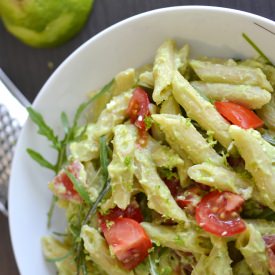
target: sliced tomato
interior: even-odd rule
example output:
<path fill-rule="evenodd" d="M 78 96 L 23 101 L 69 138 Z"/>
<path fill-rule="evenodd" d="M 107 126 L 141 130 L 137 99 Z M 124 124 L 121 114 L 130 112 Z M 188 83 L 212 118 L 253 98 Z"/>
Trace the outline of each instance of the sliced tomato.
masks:
<path fill-rule="evenodd" d="M 197 205 L 201 199 L 202 195 L 205 193 L 203 189 L 197 184 L 195 184 L 190 187 L 187 188 L 181 195 L 177 196 L 176 201 L 179 206 L 183 209 L 184 209 L 193 216 L 195 213 L 195 209 Z"/>
<path fill-rule="evenodd" d="M 77 202 L 82 202 L 82 200 L 80 196 L 76 190 L 75 191 L 74 186 L 72 182 L 67 175 L 65 171 L 65 170 L 61 170 L 58 175 L 54 178 L 53 183 L 53 191 L 55 195 L 61 199 Z M 74 161 L 66 167 L 66 170 L 67 170 L 77 178 L 79 178 L 80 170 L 82 169 L 82 165 L 79 161 Z"/>
<path fill-rule="evenodd" d="M 112 250 L 117 258 L 127 270 L 132 270 L 148 256 L 148 250 L 152 247 L 152 243 L 142 226 L 136 221 L 132 219 L 126 218 L 118 218 L 113 221 L 111 226 L 107 230 L 103 232 L 107 243 L 111 246 Z"/>
<path fill-rule="evenodd" d="M 129 103 L 127 110 L 127 114 L 129 115 L 131 123 L 136 125 L 135 126 L 139 129 L 139 144 L 143 146 L 144 145 L 146 144 L 147 140 L 147 132 L 145 120 L 146 117 L 150 116 L 150 112 L 149 108 L 150 102 L 148 95 L 142 88 L 139 87 L 134 90 L 133 95 Z"/>
<path fill-rule="evenodd" d="M 244 199 L 240 196 L 231 192 L 223 191 L 225 192 L 216 191 L 212 191 L 203 197 L 199 203 L 196 208 L 196 220 L 200 227 L 201 227 L 206 231 L 218 236 L 231 236 L 241 232 L 245 230 L 246 226 L 244 222 L 239 215 L 241 209 L 244 202 Z"/>
<path fill-rule="evenodd" d="M 170 191 L 172 196 L 175 197 L 177 197 L 181 192 L 182 194 L 183 190 L 181 186 L 180 187 L 180 182 L 177 178 L 173 178 L 171 179 L 164 179 L 164 181 L 166 185 Z"/>
<path fill-rule="evenodd" d="M 193 205 L 191 206 L 195 207 L 201 199 L 201 197 L 191 192 L 185 192 L 184 194 L 177 197 L 176 200 L 177 204 L 182 208 L 184 208 L 190 205 Z"/>
<path fill-rule="evenodd" d="M 232 102 L 215 102 L 215 106 L 219 113 L 229 121 L 235 125 L 245 129 L 252 128 L 257 128 L 263 126 L 264 122 L 251 110 L 246 108 L 246 107 L 240 105 Z"/>
<path fill-rule="evenodd" d="M 265 242 L 267 251 L 269 267 L 269 270 L 272 275 L 275 275 L 275 235 L 267 235 L 263 237 L 263 238 Z"/>
<path fill-rule="evenodd" d="M 146 130 L 146 125 L 144 121 L 145 117 L 150 115 L 149 106 L 150 103 L 149 98 L 146 92 L 142 88 L 138 87 L 139 88 L 136 88 L 130 101 L 128 106 L 127 113 L 130 117 L 131 123 L 135 124 L 138 128 L 142 130 Z"/>
<path fill-rule="evenodd" d="M 108 222 L 111 222 L 120 217 L 130 218 L 138 222 L 139 223 L 143 221 L 143 216 L 139 207 L 137 206 L 139 205 L 130 204 L 125 210 L 121 209 L 118 207 L 116 207 L 110 210 L 108 214 L 104 215 L 99 215 L 99 221 L 101 229 L 104 232 L 108 227 Z"/>

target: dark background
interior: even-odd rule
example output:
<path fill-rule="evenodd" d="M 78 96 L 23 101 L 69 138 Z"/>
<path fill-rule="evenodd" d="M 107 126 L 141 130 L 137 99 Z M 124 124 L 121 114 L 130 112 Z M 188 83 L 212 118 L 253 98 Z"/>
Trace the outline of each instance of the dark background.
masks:
<path fill-rule="evenodd" d="M 87 23 L 80 33 L 70 41 L 60 47 L 49 49 L 38 49 L 32 48 L 23 44 L 7 32 L 0 21 L 0 66 L 28 99 L 32 102 L 35 97 L 45 82 L 59 64 L 79 46 L 97 33 L 115 23 L 129 17 L 149 10 L 171 6 L 186 5 L 202 5 L 217 6 L 237 9 L 249 12 L 275 20 L 275 0 L 95 0 L 94 8 Z M 0 213 L 0 274 L 7 275 L 19 275 L 13 255 L 10 240 L 8 226 L 8 220 Z M 48 64 L 53 63 L 53 68 Z"/>

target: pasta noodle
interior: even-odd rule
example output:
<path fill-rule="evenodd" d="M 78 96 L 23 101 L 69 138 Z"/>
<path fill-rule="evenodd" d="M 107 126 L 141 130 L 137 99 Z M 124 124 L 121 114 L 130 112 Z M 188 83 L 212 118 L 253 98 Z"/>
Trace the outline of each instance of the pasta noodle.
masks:
<path fill-rule="evenodd" d="M 191 274 L 196 275 L 266 275 L 273 272 L 273 260 L 270 246 L 275 246 L 275 181 L 274 100 L 275 68 L 258 59 L 235 60 L 210 57 L 190 60 L 190 46 L 186 44 L 178 50 L 174 40 L 166 40 L 158 47 L 153 63 L 138 69 L 129 68 L 116 75 L 106 90 L 100 90 L 91 106 L 92 114 L 85 125 L 78 127 L 78 118 L 86 103 L 79 108 L 72 124 L 66 122 L 66 115 L 62 114 L 62 121 L 66 129 L 65 136 L 59 139 L 45 123 L 42 117 L 33 110 L 29 114 L 39 128 L 39 133 L 47 132 L 47 136 L 59 154 L 56 164 L 51 164 L 38 153 L 29 149 L 28 154 L 42 165 L 58 173 L 50 182 L 48 187 L 54 194 L 53 202 L 64 210 L 67 222 L 65 232 L 55 237 L 51 236 L 42 239 L 42 246 L 46 260 L 55 264 L 58 274 L 117 275 Z M 53 212 L 53 203 L 48 215 Z M 225 111 L 217 106 L 224 106 Z"/>

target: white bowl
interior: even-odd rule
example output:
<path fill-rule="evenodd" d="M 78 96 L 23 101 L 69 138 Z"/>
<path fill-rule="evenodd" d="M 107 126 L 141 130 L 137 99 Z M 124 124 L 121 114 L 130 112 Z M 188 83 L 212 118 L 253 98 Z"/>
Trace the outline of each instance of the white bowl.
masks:
<path fill-rule="evenodd" d="M 34 103 L 34 108 L 40 111 L 52 127 L 61 133 L 59 118 L 61 111 L 65 111 L 72 115 L 76 108 L 85 98 L 87 92 L 100 87 L 107 82 L 117 73 L 129 67 L 138 67 L 151 61 L 157 48 L 165 39 L 170 38 L 174 39 L 180 44 L 187 42 L 191 45 L 192 54 L 237 58 L 254 56 L 255 52 L 242 37 L 242 33 L 249 35 L 271 60 L 275 61 L 274 45 L 275 41 L 275 23 L 262 17 L 240 11 L 215 7 L 193 6 L 183 6 L 156 10 L 135 16 L 119 23 L 109 28 L 92 38 L 78 49 L 68 58 L 62 64 L 54 73 L 41 90 Z M 18 142 L 12 168 L 9 195 L 10 230 L 14 252 L 19 269 L 22 275 L 42 275 L 55 274 L 53 266 L 45 262 L 42 254 L 40 241 L 41 237 L 49 233 L 46 226 L 47 218 L 46 214 L 49 208 L 51 194 L 47 187 L 47 182 L 54 176 L 48 171 L 40 167 L 30 159 L 26 152 L 26 148 L 30 147 L 40 152 L 50 160 L 55 160 L 55 155 L 47 141 L 36 134 L 37 128 L 28 120 Z M 63 219 L 57 211 L 54 217 L 52 230 L 56 230 L 63 226 Z"/>

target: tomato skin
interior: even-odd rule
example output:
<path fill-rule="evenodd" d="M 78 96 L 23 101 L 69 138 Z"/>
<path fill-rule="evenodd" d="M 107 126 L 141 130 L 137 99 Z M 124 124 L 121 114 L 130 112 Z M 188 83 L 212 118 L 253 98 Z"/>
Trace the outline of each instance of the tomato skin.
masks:
<path fill-rule="evenodd" d="M 267 235 L 263 237 L 263 238 L 265 242 L 267 251 L 268 258 L 269 270 L 272 275 L 275 275 L 275 235 Z"/>
<path fill-rule="evenodd" d="M 177 197 L 182 191 L 182 188 L 181 188 L 179 180 L 175 178 L 171 179 L 164 179 L 164 181 L 166 185 L 170 191 L 170 192 L 173 197 Z"/>
<path fill-rule="evenodd" d="M 143 216 L 139 207 L 132 204 L 129 204 L 125 210 L 121 209 L 118 207 L 116 207 L 110 210 L 108 214 L 104 215 L 99 215 L 99 221 L 101 229 L 104 232 L 107 228 L 106 222 L 111 222 L 120 217 L 129 218 L 134 220 L 138 222 L 139 223 L 143 221 Z"/>
<path fill-rule="evenodd" d="M 65 171 L 65 170 L 61 170 L 55 178 L 54 177 L 53 184 L 53 191 L 58 198 L 66 200 L 81 203 L 82 201 L 81 197 L 75 189 L 73 184 L 67 175 Z M 81 163 L 77 161 L 74 161 L 74 162 L 70 164 L 65 168 L 77 178 L 79 177 L 79 174 L 82 167 Z"/>
<path fill-rule="evenodd" d="M 218 191 L 212 191 L 203 197 L 196 207 L 196 220 L 200 227 L 201 227 L 206 231 L 218 236 L 222 236 L 222 237 L 235 235 L 245 230 L 246 226 L 244 222 L 240 217 L 238 213 L 241 209 L 244 202 L 244 199 L 240 196 L 231 192 L 226 191 L 222 192 Z"/>
<path fill-rule="evenodd" d="M 132 219 L 118 217 L 120 218 L 115 219 L 112 224 L 108 229 L 103 232 L 107 243 L 111 246 L 113 251 L 117 258 L 127 270 L 132 270 L 148 256 L 148 250 L 152 247 L 152 243 L 142 226 L 136 221 Z"/>
<path fill-rule="evenodd" d="M 131 123 L 135 124 L 138 128 L 142 130 L 146 130 L 146 126 L 144 120 L 145 117 L 150 115 L 149 106 L 150 103 L 149 98 L 147 94 L 142 88 L 138 87 L 134 90 L 134 91 L 131 99 L 128 106 L 127 113 L 129 115 Z"/>
<path fill-rule="evenodd" d="M 181 208 L 186 210 L 189 214 L 194 215 L 195 213 L 195 209 L 197 205 L 201 199 L 202 195 L 203 195 L 204 191 L 201 187 L 201 186 L 196 183 L 197 184 L 192 185 L 185 190 L 182 195 L 177 196 L 176 201 L 177 203 Z"/>
<path fill-rule="evenodd" d="M 147 132 L 146 125 L 144 119 L 149 116 L 150 116 L 150 112 L 149 108 L 150 102 L 149 98 L 146 92 L 142 88 L 138 87 L 134 90 L 133 94 L 132 98 L 131 98 L 127 109 L 127 113 L 130 118 L 131 123 L 136 125 L 135 126 L 138 128 L 139 132 L 139 143 L 141 146 L 145 146 L 147 142 Z"/>
<path fill-rule="evenodd" d="M 229 121 L 235 125 L 236 125 L 244 129 L 255 128 L 257 128 L 263 126 L 264 122 L 251 110 L 241 105 L 231 102 L 215 102 L 215 106 L 219 113 Z"/>

